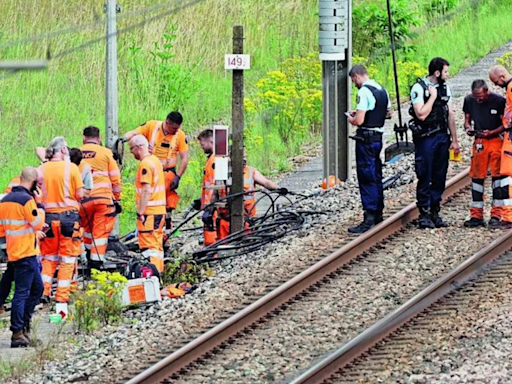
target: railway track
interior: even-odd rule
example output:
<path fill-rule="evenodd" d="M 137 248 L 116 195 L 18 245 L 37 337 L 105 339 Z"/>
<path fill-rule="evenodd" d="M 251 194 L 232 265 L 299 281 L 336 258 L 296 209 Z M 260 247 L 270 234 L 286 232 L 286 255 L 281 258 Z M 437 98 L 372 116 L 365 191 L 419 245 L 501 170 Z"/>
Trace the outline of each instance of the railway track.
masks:
<path fill-rule="evenodd" d="M 415 291 L 433 281 L 452 266 L 458 265 L 467 255 L 449 256 L 427 265 L 420 265 L 420 270 L 408 271 L 409 266 L 415 263 L 414 257 L 401 257 L 429 250 L 434 232 L 441 237 L 440 242 L 448 247 L 469 230 L 460 227 L 467 210 L 469 193 L 460 193 L 469 183 L 467 169 L 454 177 L 448 183 L 445 195 L 449 200 L 444 211 L 448 218 L 461 224 L 456 228 L 431 231 L 420 231 L 410 224 L 419 215 L 415 205 L 410 205 L 393 215 L 369 232 L 350 241 L 342 247 L 247 307 L 221 322 L 209 331 L 182 346 L 145 371 L 131 378 L 127 375 L 125 379 L 129 383 L 237 381 L 243 379 L 238 376 L 246 361 L 254 361 L 255 354 L 271 352 L 272 345 L 266 345 L 265 340 L 272 340 L 273 334 L 283 334 L 278 354 L 284 353 L 288 348 L 287 342 L 293 343 L 293 333 L 286 337 L 286 332 L 292 330 L 301 331 L 294 324 L 308 324 L 315 309 L 328 316 L 338 325 L 327 325 L 336 331 L 331 335 L 328 330 L 303 334 L 306 339 L 314 340 L 313 333 L 323 335 L 319 340 L 325 346 L 317 351 L 307 347 L 295 349 L 296 361 L 285 358 L 275 364 L 266 365 L 272 358 L 270 353 L 268 362 L 263 358 L 259 365 L 265 368 L 265 372 L 254 372 L 254 365 L 249 364 L 244 372 L 246 382 L 270 382 L 282 379 L 298 370 L 305 368 L 313 361 L 342 341 L 346 341 L 396 307 Z M 386 283 L 393 284 L 393 279 L 387 280 L 397 268 L 403 273 L 412 273 L 404 291 L 396 292 Z M 487 231 L 475 242 L 475 246 L 481 246 L 492 239 L 498 237 L 499 233 Z M 364 280 L 378 281 L 379 275 L 385 284 L 365 288 Z M 365 316 L 364 311 L 381 302 L 381 306 Z M 354 302 L 353 306 L 347 307 L 347 299 L 362 299 L 362 303 Z M 326 320 L 318 316 L 313 320 L 319 323 Z M 304 358 L 300 356 L 304 349 L 315 353 L 304 353 Z M 354 317 L 362 320 L 352 326 Z M 418 242 L 416 238 L 423 235 L 424 239 Z M 336 302 L 342 302 L 341 306 L 335 306 Z M 280 320 L 287 317 L 292 320 Z"/>
<path fill-rule="evenodd" d="M 502 317 L 508 318 L 512 304 L 512 230 L 509 230 L 457 267 L 417 294 L 397 309 L 341 347 L 323 358 L 316 364 L 289 382 L 293 384 L 316 383 L 362 383 L 391 382 L 395 383 L 426 382 L 446 383 L 467 380 L 471 382 L 510 382 L 510 377 L 502 371 L 500 377 L 491 375 L 489 371 L 501 371 L 495 364 L 501 351 L 504 365 L 510 354 L 510 342 L 506 343 L 502 351 L 499 344 L 504 340 L 509 341 L 511 335 L 503 327 L 508 328 Z M 484 372 L 475 372 L 471 378 L 472 364 L 481 362 L 479 355 L 489 353 L 490 348 L 493 356 L 484 362 Z M 492 346 L 487 348 L 489 342 Z"/>

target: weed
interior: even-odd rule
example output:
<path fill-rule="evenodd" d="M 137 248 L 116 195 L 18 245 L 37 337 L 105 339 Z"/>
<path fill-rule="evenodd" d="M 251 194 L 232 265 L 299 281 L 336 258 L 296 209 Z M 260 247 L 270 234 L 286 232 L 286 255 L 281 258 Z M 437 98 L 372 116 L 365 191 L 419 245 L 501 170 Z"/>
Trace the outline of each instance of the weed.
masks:
<path fill-rule="evenodd" d="M 166 263 L 161 277 L 162 279 L 163 286 L 166 286 L 182 282 L 188 282 L 192 284 L 196 284 L 203 278 L 212 276 L 213 273 L 207 264 L 198 264 L 190 258 L 182 255 L 175 255 L 171 263 Z"/>
<path fill-rule="evenodd" d="M 121 314 L 123 309 L 121 293 L 128 280 L 118 273 L 102 272 L 92 269 L 92 282 L 88 284 L 85 291 L 78 290 L 75 294 L 75 302 L 72 308 L 72 316 L 73 324 L 77 330 L 91 332 L 97 329 L 100 325 L 117 324 L 121 319 Z"/>
<path fill-rule="evenodd" d="M 497 64 L 503 65 L 509 72 L 512 72 L 512 52 L 508 52 L 501 57 L 496 60 Z"/>

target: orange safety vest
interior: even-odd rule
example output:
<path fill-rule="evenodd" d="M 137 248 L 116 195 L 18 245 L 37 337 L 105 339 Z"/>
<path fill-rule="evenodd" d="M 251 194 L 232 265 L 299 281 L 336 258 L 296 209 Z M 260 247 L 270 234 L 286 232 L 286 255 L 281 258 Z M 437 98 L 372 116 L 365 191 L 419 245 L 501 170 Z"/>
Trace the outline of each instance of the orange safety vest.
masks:
<path fill-rule="evenodd" d="M 252 167 L 246 165 L 244 168 L 243 181 L 244 179 L 244 192 L 251 192 L 256 190 L 255 185 L 254 177 L 255 169 Z M 249 193 L 244 195 L 244 216 L 251 218 L 256 216 L 256 212 L 255 203 L 256 205 L 255 193 Z"/>
<path fill-rule="evenodd" d="M 119 201 L 121 197 L 121 176 L 119 168 L 113 157 L 112 151 L 109 149 L 93 143 L 87 143 L 80 147 L 83 157 L 81 164 L 86 163 L 91 167 L 93 179 L 93 190 L 91 191 L 90 198 L 102 198 Z"/>
<path fill-rule="evenodd" d="M 9 261 L 13 262 L 26 257 L 35 256 L 40 254 L 39 243 L 36 237 L 36 231 L 42 230 L 45 220 L 45 214 L 42 209 L 38 209 L 35 200 L 26 188 L 16 185 L 8 195 L 4 197 L 0 203 L 0 237 L 4 237 L 7 245 L 6 249 Z"/>
<path fill-rule="evenodd" d="M 177 157 L 178 153 L 182 153 L 188 150 L 188 144 L 185 133 L 180 128 L 175 135 L 165 135 L 163 131 L 163 121 L 152 120 L 145 123 L 136 129 L 136 132 L 145 136 L 148 140 L 150 153 L 156 156 L 161 161 L 164 171 L 177 166 Z"/>
<path fill-rule="evenodd" d="M 208 157 L 204 170 L 203 178 L 202 183 L 201 208 L 203 208 L 211 203 L 214 190 L 207 187 L 211 187 L 215 185 L 214 171 L 215 157 L 211 153 Z"/>
<path fill-rule="evenodd" d="M 254 193 L 248 193 L 244 195 L 244 216 L 248 218 L 256 217 L 256 201 Z M 244 192 L 252 192 L 256 190 L 254 178 L 255 168 L 245 165 L 244 170 L 243 178 L 244 184 Z M 221 199 L 227 197 L 226 188 L 222 188 L 218 190 L 219 198 Z M 229 212 L 227 208 L 219 208 L 218 210 L 220 214 L 224 219 Z"/>
<path fill-rule="evenodd" d="M 165 182 L 163 170 L 162 166 L 157 157 L 153 155 L 149 155 L 141 160 L 137 170 L 135 183 L 136 189 L 136 202 L 137 208 L 139 208 L 140 200 L 143 184 L 150 184 L 152 193 L 151 194 L 148 203 L 144 212 L 145 215 L 157 215 L 166 213 L 166 205 Z"/>
<path fill-rule="evenodd" d="M 21 180 L 20 176 L 17 176 L 13 178 L 5 189 L 3 193 L 6 194 L 10 193 L 12 191 L 13 187 L 20 185 Z"/>
<path fill-rule="evenodd" d="M 512 78 L 511 78 L 508 83 L 506 87 L 506 102 L 504 114 L 502 120 L 504 128 L 510 128 L 512 121 Z"/>
<path fill-rule="evenodd" d="M 76 199 L 76 191 L 84 186 L 78 167 L 66 159 L 65 161 L 49 161 L 41 165 L 40 169 L 43 175 L 43 184 L 42 186 L 43 204 L 46 213 L 59 213 L 71 210 L 79 211 L 79 203 Z"/>

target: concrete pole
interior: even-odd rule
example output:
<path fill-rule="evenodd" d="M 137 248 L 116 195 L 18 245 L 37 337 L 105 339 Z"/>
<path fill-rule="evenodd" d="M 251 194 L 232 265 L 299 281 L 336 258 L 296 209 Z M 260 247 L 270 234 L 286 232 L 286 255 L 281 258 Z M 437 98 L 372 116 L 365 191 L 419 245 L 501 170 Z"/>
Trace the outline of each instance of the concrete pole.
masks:
<path fill-rule="evenodd" d="M 231 156 L 232 178 L 231 194 L 235 194 L 243 192 L 243 159 L 244 139 L 243 135 L 244 123 L 243 98 L 244 90 L 244 77 L 243 70 L 233 70 L 232 101 L 232 139 Z M 243 230 L 243 203 L 244 199 L 241 195 L 232 199 L 230 209 L 231 216 L 230 221 L 230 232 L 233 233 Z M 243 26 L 234 26 L 233 31 L 233 54 L 243 54 Z"/>
<path fill-rule="evenodd" d="M 118 138 L 119 133 L 118 126 L 118 72 L 117 49 L 117 34 L 116 17 L 119 9 L 115 0 L 107 0 L 106 5 L 106 69 L 106 109 L 105 113 L 106 119 L 106 146 L 111 149 Z M 110 235 L 112 239 L 119 239 L 119 218 L 116 217 L 115 225 Z"/>
<path fill-rule="evenodd" d="M 319 41 L 322 64 L 323 90 L 323 121 L 322 125 L 323 141 L 323 175 L 326 180 L 332 175 L 344 181 L 348 179 L 351 175 L 352 146 L 350 142 L 348 122 L 344 113 L 350 109 L 350 80 L 348 76 L 351 58 L 351 0 L 320 0 L 319 7 L 320 24 Z"/>

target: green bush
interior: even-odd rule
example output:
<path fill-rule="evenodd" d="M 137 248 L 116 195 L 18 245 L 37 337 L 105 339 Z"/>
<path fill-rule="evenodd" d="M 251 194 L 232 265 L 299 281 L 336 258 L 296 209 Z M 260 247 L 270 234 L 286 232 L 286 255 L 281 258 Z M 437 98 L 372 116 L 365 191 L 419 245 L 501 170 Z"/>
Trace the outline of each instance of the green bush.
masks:
<path fill-rule="evenodd" d="M 77 330 L 88 332 L 92 332 L 102 325 L 117 324 L 121 319 L 121 315 L 123 307 L 122 300 L 122 292 L 126 284 L 127 279 L 118 273 L 102 272 L 92 269 L 92 282 L 89 283 L 85 291 L 79 290 L 74 295 L 75 301 L 71 311 L 73 323 Z"/>
<path fill-rule="evenodd" d="M 496 60 L 497 63 L 504 66 L 510 72 L 512 72 L 512 52 L 508 52 L 501 57 Z"/>
<path fill-rule="evenodd" d="M 387 11 L 383 5 L 377 5 L 373 3 L 365 2 L 354 8 L 352 17 L 353 19 L 353 50 L 358 55 L 372 58 L 388 54 L 390 45 L 389 36 L 389 27 Z M 395 42 L 395 46 L 398 50 L 407 48 L 407 40 L 415 36 L 412 28 L 421 24 L 417 14 L 411 9 L 410 4 L 407 0 L 398 0 L 392 2 L 390 5 L 393 17 L 393 33 Z"/>

